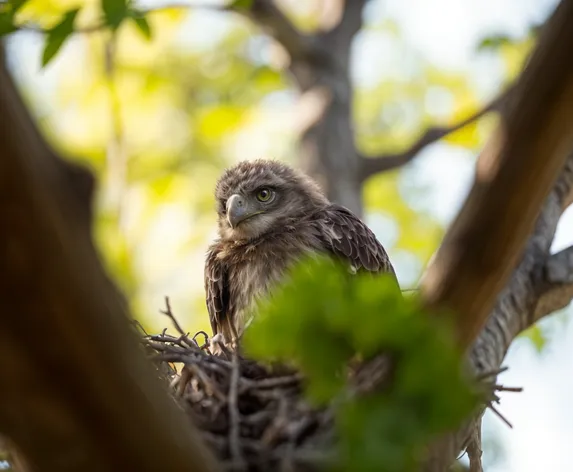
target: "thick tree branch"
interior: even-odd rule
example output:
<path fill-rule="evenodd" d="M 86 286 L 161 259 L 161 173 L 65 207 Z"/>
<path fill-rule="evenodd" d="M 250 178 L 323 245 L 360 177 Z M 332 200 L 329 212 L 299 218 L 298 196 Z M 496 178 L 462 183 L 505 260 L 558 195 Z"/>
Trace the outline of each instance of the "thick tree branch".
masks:
<path fill-rule="evenodd" d="M 277 6 L 273 0 L 253 0 L 251 7 L 244 13 L 285 48 L 292 60 L 303 60 L 312 57 L 318 57 L 320 53 L 324 51 L 318 50 L 318 45 L 315 37 L 305 34 L 298 30 Z"/>
<path fill-rule="evenodd" d="M 463 120 L 450 126 L 435 126 L 427 129 L 421 137 L 408 149 L 401 153 L 389 153 L 373 157 L 369 157 L 364 155 L 360 155 L 360 164 L 361 168 L 360 177 L 362 181 L 378 173 L 385 172 L 398 168 L 410 162 L 427 146 L 434 143 L 455 132 L 476 121 L 490 112 L 495 111 L 499 111 L 508 100 L 510 88 L 486 106 Z"/>
<path fill-rule="evenodd" d="M 362 28 L 362 13 L 367 0 L 339 0 L 344 2 L 344 6 L 341 19 L 336 26 L 329 31 L 324 32 L 321 36 L 321 41 L 326 44 L 330 43 L 332 46 L 330 50 L 332 54 L 336 54 L 341 50 L 348 50 L 352 40 L 356 34 Z M 331 41 L 337 42 L 332 45 Z"/>
<path fill-rule="evenodd" d="M 0 162 L 0 211 L 3 219 L 0 228 L 0 302 L 4 315 L 0 319 L 0 432 L 13 441 L 33 471 L 99 471 L 130 470 L 139 471 L 176 470 L 207 471 L 216 470 L 213 460 L 194 430 L 159 382 L 154 371 L 145 359 L 136 336 L 130 327 L 124 302 L 102 269 L 90 240 L 87 226 L 88 208 L 93 181 L 82 168 L 72 168 L 55 156 L 40 136 L 24 106 L 6 69 L 0 65 L 0 140 L 2 151 Z"/>
<path fill-rule="evenodd" d="M 473 187 L 460 213 L 450 229 L 433 263 L 426 273 L 422 282 L 422 292 L 430 308 L 447 310 L 454 314 L 458 340 L 462 346 L 469 347 L 483 327 L 499 293 L 505 285 L 523 250 L 527 237 L 531 233 L 543 202 L 564 165 L 568 152 L 573 146 L 573 63 L 568 58 L 570 49 L 573 45 L 573 0 L 563 0 L 549 21 L 527 66 L 517 83 L 495 136 L 481 154 Z"/>
<path fill-rule="evenodd" d="M 485 373 L 499 370 L 508 348 L 518 334 L 532 325 L 537 319 L 535 315 L 539 294 L 545 285 L 543 274 L 549 256 L 549 252 L 563 208 L 564 199 L 573 189 L 573 155 L 570 155 L 568 162 L 549 196 L 537 221 L 535 229 L 528 241 L 520 263 L 514 271 L 508 284 L 498 297 L 494 308 L 485 326 L 473 346 L 469 355 L 470 366 L 477 377 Z M 480 427 L 481 414 L 463 425 L 456 431 L 442 438 L 433 445 L 423 469 L 424 472 L 443 472 L 453 463 L 455 459 L 470 443 L 476 429 Z"/>
<path fill-rule="evenodd" d="M 570 303 L 573 298 L 573 246 L 549 257 L 543 270 L 540 284 L 539 298 L 533 314 L 534 322 L 545 316 L 566 307 Z"/>

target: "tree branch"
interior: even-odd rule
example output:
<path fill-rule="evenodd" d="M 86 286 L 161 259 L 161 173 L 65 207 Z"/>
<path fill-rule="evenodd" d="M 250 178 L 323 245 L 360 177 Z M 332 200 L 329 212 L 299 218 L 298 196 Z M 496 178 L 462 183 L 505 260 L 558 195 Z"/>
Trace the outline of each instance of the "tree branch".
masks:
<path fill-rule="evenodd" d="M 352 40 L 355 35 L 362 27 L 362 13 L 367 0 L 339 0 L 344 2 L 344 6 L 341 18 L 338 24 L 329 31 L 322 33 L 321 39 L 328 44 L 332 39 L 338 43 L 332 46 L 331 51 L 338 51 L 340 48 L 344 50 L 349 49 Z"/>
<path fill-rule="evenodd" d="M 285 15 L 281 11 L 272 0 L 253 0 L 251 8 L 243 12 L 284 47 L 289 54 L 292 60 L 302 60 L 312 57 L 318 57 L 322 50 L 319 50 L 316 37 L 305 34 L 299 31 Z"/>
<path fill-rule="evenodd" d="M 93 179 L 86 178 L 87 170 L 72 168 L 53 153 L 41 137 L 25 107 L 5 67 L 0 66 L 0 138 L 2 150 L 0 162 L 0 211 L 3 219 L 0 228 L 0 300 L 4 315 L 0 319 L 0 432 L 13 441 L 33 471 L 59 470 L 63 472 L 129 470 L 146 471 L 169 470 L 216 471 L 214 460 L 194 430 L 159 382 L 156 373 L 143 356 L 139 341 L 130 326 L 124 301 L 104 272 L 91 241 L 87 224 Z"/>
<path fill-rule="evenodd" d="M 512 88 L 505 91 L 483 108 L 459 122 L 450 126 L 436 126 L 428 128 L 423 134 L 409 149 L 401 153 L 390 153 L 384 154 L 374 157 L 370 157 L 363 155 L 359 155 L 361 169 L 360 176 L 362 181 L 376 174 L 389 171 L 402 166 L 410 162 L 426 147 L 478 120 L 487 114 L 493 111 L 500 111 L 507 102 Z"/>
<path fill-rule="evenodd" d="M 540 283 L 539 298 L 533 314 L 534 321 L 537 321 L 543 317 L 567 306 L 573 298 L 573 246 L 549 257 L 545 266 L 543 269 Z"/>
<path fill-rule="evenodd" d="M 573 0 L 563 0 L 550 19 L 528 64 L 518 81 L 496 133 L 480 156 L 475 181 L 463 208 L 448 232 L 432 264 L 422 280 L 422 292 L 428 307 L 453 313 L 457 336 L 461 346 L 468 347 L 478 335 L 494 305 L 497 296 L 507 282 L 523 250 L 528 236 L 532 231 L 543 202 L 564 165 L 569 151 L 573 146 L 573 63 L 568 60 L 569 49 L 573 44 Z"/>
<path fill-rule="evenodd" d="M 562 213 L 564 199 L 573 189 L 573 154 L 570 154 L 567 164 L 546 201 L 542 211 L 537 220 L 535 229 L 528 241 L 520 262 L 514 271 L 508 284 L 498 297 L 494 308 L 486 324 L 474 344 L 469 355 L 470 366 L 476 377 L 499 370 L 508 348 L 518 334 L 532 325 L 536 320 L 535 313 L 539 295 L 545 282 L 541 275 L 547 263 L 548 256 L 558 222 Z M 441 438 L 431 447 L 428 459 L 424 465 L 423 472 L 442 472 L 449 468 L 461 451 L 468 447 L 476 428 L 480 427 L 481 411 L 475 418 L 471 419 L 457 430 Z"/>

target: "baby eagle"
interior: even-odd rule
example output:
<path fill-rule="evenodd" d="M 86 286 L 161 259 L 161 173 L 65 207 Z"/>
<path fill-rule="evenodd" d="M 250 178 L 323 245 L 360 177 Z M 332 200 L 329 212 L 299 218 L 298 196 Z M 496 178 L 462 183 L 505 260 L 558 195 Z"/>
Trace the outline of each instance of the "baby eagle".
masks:
<path fill-rule="evenodd" d="M 242 162 L 224 172 L 217 183 L 215 193 L 218 217 L 218 239 L 209 247 L 204 271 L 206 299 L 213 335 L 222 334 L 226 343 L 235 344 L 249 318 L 254 301 L 267 293 L 279 281 L 286 270 L 303 255 L 313 252 L 329 254 L 350 264 L 353 271 L 395 274 L 387 253 L 369 228 L 349 210 L 328 200 L 316 183 L 304 174 L 278 161 L 256 160 Z"/>

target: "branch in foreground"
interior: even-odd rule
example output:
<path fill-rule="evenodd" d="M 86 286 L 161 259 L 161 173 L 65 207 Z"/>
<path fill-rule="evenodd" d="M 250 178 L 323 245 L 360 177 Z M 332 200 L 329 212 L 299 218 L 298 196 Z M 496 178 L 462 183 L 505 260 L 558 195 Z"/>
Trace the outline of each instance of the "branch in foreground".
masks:
<path fill-rule="evenodd" d="M 152 366 L 144 359 L 136 337 L 128 322 L 125 303 L 105 273 L 90 239 L 87 224 L 92 181 L 76 169 L 65 169 L 68 165 L 56 157 L 41 137 L 23 103 L 10 76 L 0 59 L 0 141 L 2 152 L 0 163 L 0 212 L 3 216 L 0 232 L 0 301 L 6 316 L 0 317 L 0 432 L 12 440 L 32 470 L 70 472 L 74 471 L 129 470 L 145 471 L 168 470 L 217 471 L 212 455 L 206 450 L 192 425 L 184 418 L 154 374 Z"/>
<path fill-rule="evenodd" d="M 506 111 L 494 137 L 479 158 L 475 182 L 461 211 L 448 232 L 432 264 L 422 280 L 422 292 L 429 308 L 443 310 L 453 313 L 456 333 L 462 347 L 469 347 L 484 325 L 498 295 L 507 282 L 521 255 L 528 237 L 531 233 L 543 202 L 564 166 L 569 151 L 573 146 L 573 63 L 568 60 L 570 47 L 573 43 L 573 0 L 563 0 L 550 19 L 526 68 L 516 84 Z"/>
<path fill-rule="evenodd" d="M 360 160 L 361 172 L 360 176 L 361 182 L 378 173 L 390 171 L 406 164 L 413 160 L 425 147 L 438 141 L 449 135 L 478 120 L 485 115 L 493 111 L 499 111 L 507 101 L 512 89 L 510 88 L 504 92 L 486 106 L 463 120 L 450 126 L 437 126 L 428 128 L 420 138 L 408 149 L 401 153 L 389 153 L 374 157 L 360 156 Z"/>

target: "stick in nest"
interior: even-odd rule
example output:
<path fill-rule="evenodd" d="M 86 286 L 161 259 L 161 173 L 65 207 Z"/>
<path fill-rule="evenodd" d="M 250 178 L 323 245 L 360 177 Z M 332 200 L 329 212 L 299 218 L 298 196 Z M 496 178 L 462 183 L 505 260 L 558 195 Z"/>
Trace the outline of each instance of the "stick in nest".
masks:
<path fill-rule="evenodd" d="M 231 455 L 232 459 L 235 464 L 235 468 L 239 470 L 245 470 L 245 463 L 243 458 L 240 440 L 240 413 L 238 407 L 238 390 L 240 369 L 237 354 L 233 352 L 232 363 L 232 367 L 228 398 L 228 407 L 230 423 L 229 432 L 229 439 Z"/>

